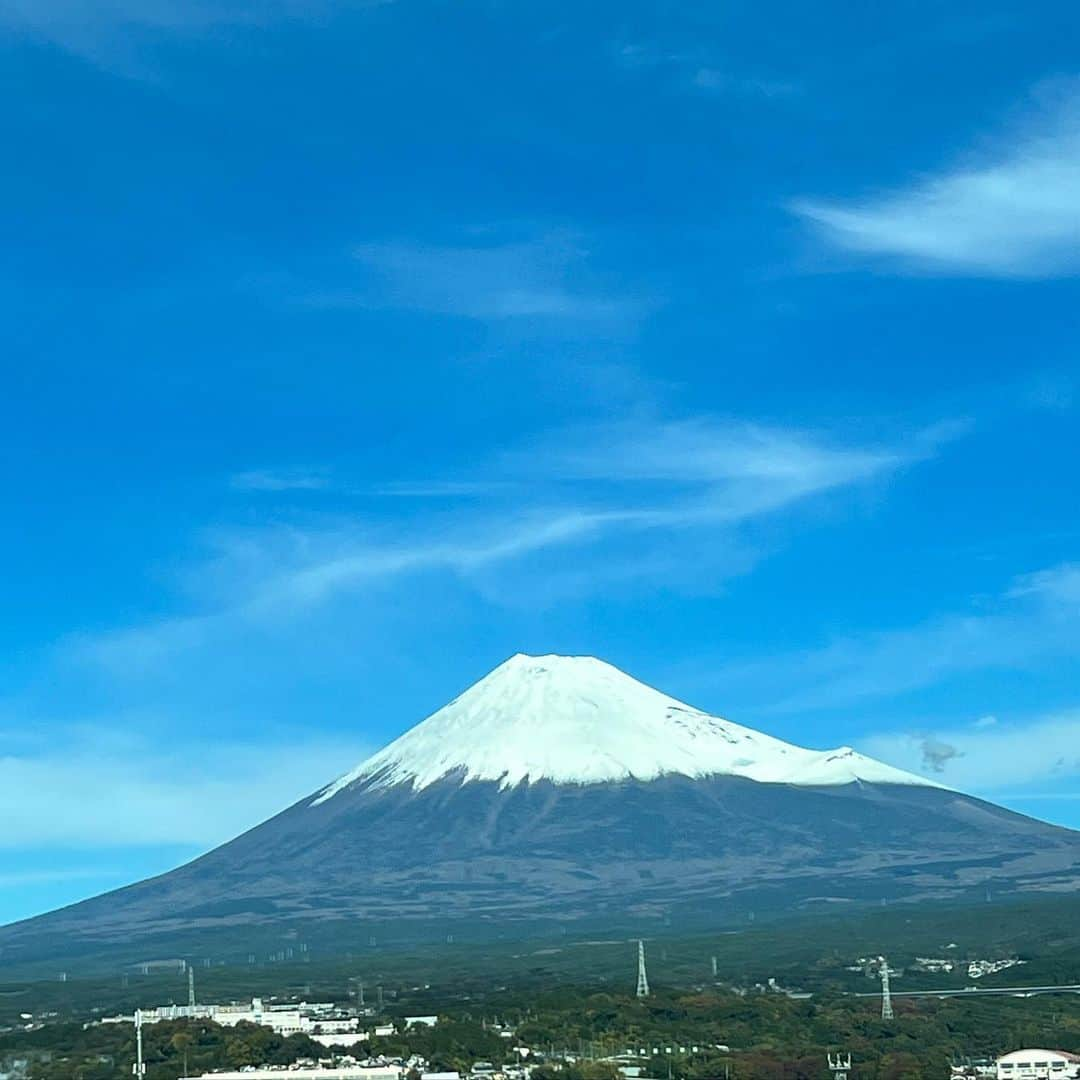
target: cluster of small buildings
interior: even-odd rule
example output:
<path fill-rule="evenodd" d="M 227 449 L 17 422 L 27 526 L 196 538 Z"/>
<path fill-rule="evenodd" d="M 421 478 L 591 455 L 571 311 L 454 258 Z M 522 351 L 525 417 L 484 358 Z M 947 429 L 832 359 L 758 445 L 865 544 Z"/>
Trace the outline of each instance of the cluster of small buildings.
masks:
<path fill-rule="evenodd" d="M 919 971 L 933 973 L 951 973 L 956 965 L 953 960 L 945 958 L 925 957 L 916 957 L 913 964 L 914 969 Z"/>
<path fill-rule="evenodd" d="M 261 1080 L 265 1078 L 280 1080 L 285 1076 L 289 1080 L 398 1080 L 403 1075 L 401 1070 L 341 1062 L 323 1063 L 303 1059 L 291 1065 L 278 1066 L 247 1067 L 241 1070 L 202 1074 L 196 1077 L 186 1077 L 181 1080 Z"/>
<path fill-rule="evenodd" d="M 402 1080 L 409 1073 L 419 1074 L 422 1080 L 528 1080 L 528 1070 L 519 1066 L 498 1067 L 490 1062 L 477 1061 L 466 1078 L 457 1072 L 435 1072 L 425 1071 L 427 1063 L 423 1058 L 395 1059 L 382 1058 L 358 1060 L 348 1057 L 335 1057 L 322 1060 L 300 1059 L 291 1065 L 248 1067 L 240 1070 L 208 1073 L 195 1077 L 186 1077 L 181 1080 L 280 1080 L 284 1077 L 290 1080 Z"/>
<path fill-rule="evenodd" d="M 362 1030 L 360 1017 L 331 1003 L 266 1003 L 256 996 L 249 1004 L 196 1004 L 164 1006 L 137 1012 L 142 1025 L 181 1019 L 204 1019 L 229 1028 L 248 1022 L 265 1026 L 284 1036 L 303 1034 L 327 1046 L 351 1046 L 369 1041 L 373 1037 L 391 1037 L 397 1029 L 394 1024 L 380 1024 L 369 1030 Z M 438 1020 L 434 1015 L 404 1017 L 400 1027 L 433 1026 Z M 102 1023 L 133 1023 L 137 1019 L 133 1014 L 103 1018 Z"/>
<path fill-rule="evenodd" d="M 920 972 L 936 974 L 949 974 L 958 970 L 965 971 L 965 961 L 952 957 L 943 956 L 939 957 L 916 956 L 911 965 L 911 969 Z M 1014 957 L 1005 959 L 975 959 L 966 962 L 966 973 L 969 978 L 976 979 L 990 975 L 1027 962 Z M 862 973 L 872 978 L 877 977 L 879 959 L 874 957 L 860 957 L 855 963 L 847 966 L 845 970 Z M 902 975 L 904 971 L 895 969 L 890 972 L 894 976 Z M 955 949 L 956 945 L 949 945 L 947 949 Z"/>
<path fill-rule="evenodd" d="M 340 1057 L 321 1061 L 302 1059 L 291 1065 L 250 1067 L 237 1071 L 213 1072 L 181 1080 L 318 1080 L 401 1080 L 410 1072 L 418 1073 L 422 1080 L 528 1080 L 528 1069 L 523 1066 L 498 1067 L 488 1062 L 477 1062 L 466 1078 L 455 1072 L 423 1072 L 426 1063 L 421 1059 L 370 1059 L 362 1061 Z M 949 1080 L 1080 1080 L 1080 1056 L 1061 1051 L 1042 1049 L 1026 1049 L 1010 1052 L 993 1061 L 985 1061 L 953 1066 Z M 640 1076 L 644 1070 L 639 1066 L 631 1067 L 621 1066 L 620 1071 L 628 1078 Z"/>
<path fill-rule="evenodd" d="M 969 978 L 978 978 L 1026 963 L 1025 961 L 1015 958 L 992 961 L 988 960 L 972 960 L 968 965 L 967 973 Z"/>

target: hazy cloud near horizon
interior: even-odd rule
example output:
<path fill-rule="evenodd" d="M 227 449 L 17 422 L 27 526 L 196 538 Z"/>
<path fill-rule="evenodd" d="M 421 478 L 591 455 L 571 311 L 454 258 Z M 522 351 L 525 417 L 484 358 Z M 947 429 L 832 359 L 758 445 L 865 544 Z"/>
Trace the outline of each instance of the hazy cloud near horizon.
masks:
<path fill-rule="evenodd" d="M 947 785 L 965 792 L 1005 799 L 1041 789 L 1040 798 L 1059 798 L 1061 785 L 1073 785 L 1080 777 L 1080 708 L 1070 711 L 981 727 L 977 724 L 937 729 L 930 735 L 914 732 L 895 732 L 870 735 L 860 740 L 860 750 L 914 772 L 926 774 Z"/>
<path fill-rule="evenodd" d="M 0 819 L 15 825 L 0 832 L 0 849 L 117 849 L 155 845 L 185 845 L 210 850 L 326 785 L 370 754 L 371 745 L 359 739 L 319 737 L 293 738 L 278 743 L 225 741 L 214 744 L 213 753 L 195 753 L 184 742 L 170 747 L 168 740 L 133 734 L 127 725 L 111 730 L 99 724 L 69 731 L 60 746 L 54 740 L 24 741 L 0 760 Z M 75 791 L 78 795 L 77 810 L 71 803 Z"/>

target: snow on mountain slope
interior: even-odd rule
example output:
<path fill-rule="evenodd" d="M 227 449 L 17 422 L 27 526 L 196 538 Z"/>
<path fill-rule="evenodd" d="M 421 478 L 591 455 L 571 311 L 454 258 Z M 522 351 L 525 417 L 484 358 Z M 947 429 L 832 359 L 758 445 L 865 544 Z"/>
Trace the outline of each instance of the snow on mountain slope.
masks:
<path fill-rule="evenodd" d="M 360 780 L 379 786 L 408 783 L 421 790 L 452 773 L 462 780 L 497 780 L 504 789 L 526 781 L 584 784 L 633 778 L 646 780 L 673 773 L 695 778 L 726 773 L 762 782 L 828 786 L 857 782 L 937 786 L 930 781 L 868 758 L 846 747 L 824 752 L 806 749 L 709 715 L 646 686 L 607 663 L 591 657 L 518 655 L 508 660 L 454 700 L 321 792 L 312 805 L 321 804 Z"/>

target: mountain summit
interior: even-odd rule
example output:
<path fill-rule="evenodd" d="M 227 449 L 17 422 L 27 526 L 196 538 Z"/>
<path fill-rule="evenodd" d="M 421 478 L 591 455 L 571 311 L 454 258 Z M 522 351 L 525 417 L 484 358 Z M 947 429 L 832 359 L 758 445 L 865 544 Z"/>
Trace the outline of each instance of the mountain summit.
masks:
<path fill-rule="evenodd" d="M 761 782 L 827 786 L 851 782 L 929 785 L 927 780 L 868 758 L 847 747 L 824 751 L 807 750 L 703 712 L 643 684 L 608 663 L 592 657 L 518 654 L 503 663 L 464 693 L 320 793 L 315 806 L 366 780 L 374 787 L 405 783 L 420 791 L 445 778 L 495 781 L 502 788 L 545 780 L 558 784 L 650 780 L 669 774 L 689 777 L 738 776 Z"/>
<path fill-rule="evenodd" d="M 100 966 L 164 956 L 212 955 L 222 959 L 284 953 L 298 942 L 315 954 L 368 946 L 370 939 L 418 942 L 530 931 L 555 924 L 643 933 L 663 923 L 698 928 L 742 925 L 748 910 L 778 914 L 886 900 L 930 902 L 1043 890 L 1062 891 L 1080 886 L 1080 836 L 952 791 L 845 749 L 822 751 L 797 747 L 690 707 L 591 657 L 515 656 L 350 773 L 242 836 L 169 874 L 0 930 L 0 952 L 7 970 Z"/>

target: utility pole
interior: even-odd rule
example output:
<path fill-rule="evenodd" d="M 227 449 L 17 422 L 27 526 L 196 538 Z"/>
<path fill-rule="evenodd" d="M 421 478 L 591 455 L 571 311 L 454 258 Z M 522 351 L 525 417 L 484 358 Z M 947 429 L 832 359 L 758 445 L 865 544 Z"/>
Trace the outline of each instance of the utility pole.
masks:
<path fill-rule="evenodd" d="M 134 1077 L 138 1080 L 142 1080 L 146 1073 L 146 1069 L 143 1059 L 142 1018 L 141 1009 L 137 1008 L 135 1012 L 136 1054 L 136 1061 L 132 1071 Z"/>
<path fill-rule="evenodd" d="M 638 944 L 638 972 L 636 994 L 637 998 L 643 998 L 648 997 L 650 993 L 646 969 L 645 953 L 643 941 L 639 939 Z"/>

